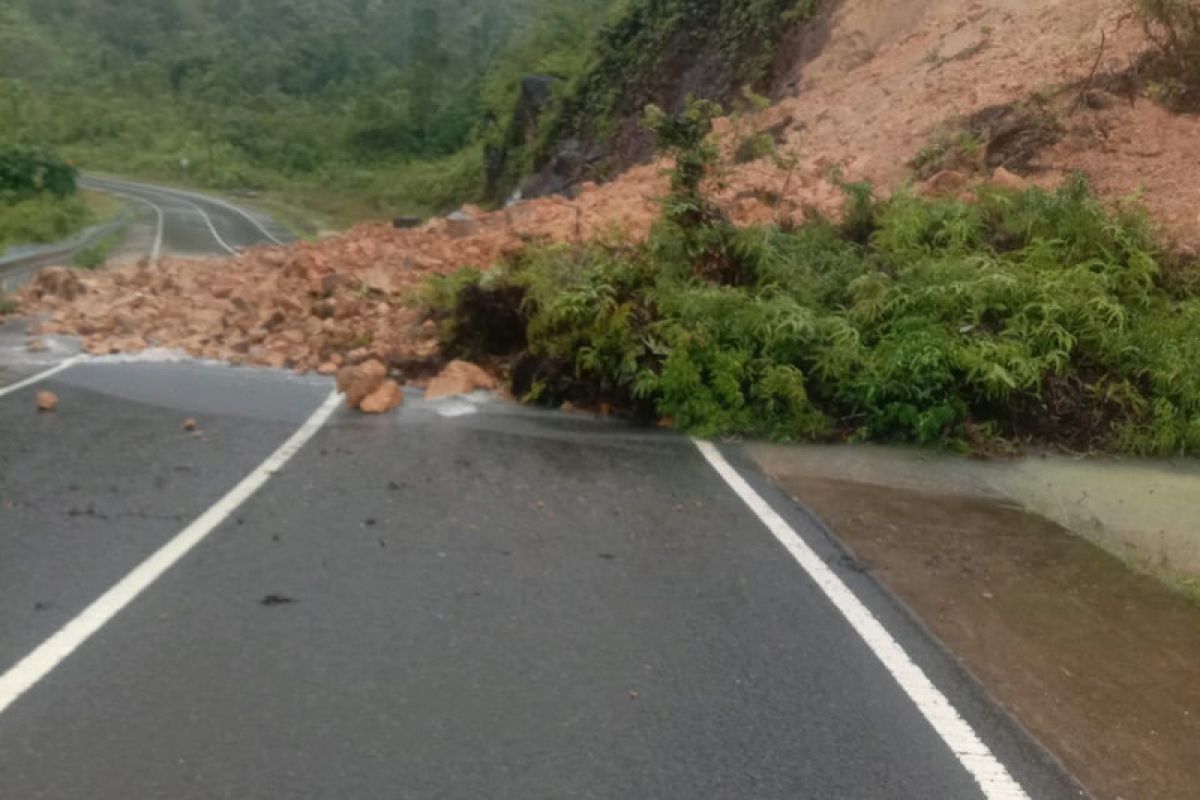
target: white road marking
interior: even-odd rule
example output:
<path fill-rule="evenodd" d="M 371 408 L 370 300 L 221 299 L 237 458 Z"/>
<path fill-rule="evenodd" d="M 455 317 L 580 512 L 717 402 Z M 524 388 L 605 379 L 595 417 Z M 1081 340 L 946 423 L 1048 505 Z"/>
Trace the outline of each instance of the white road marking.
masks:
<path fill-rule="evenodd" d="M 171 188 L 168 193 L 177 194 L 181 196 L 204 200 L 232 211 L 246 219 L 268 239 L 276 245 L 284 245 L 285 243 L 274 235 L 256 219 L 242 208 L 218 198 L 197 194 Z"/>
<path fill-rule="evenodd" d="M 181 198 L 179 201 L 190 206 L 198 212 L 204 220 L 211 234 L 220 246 L 233 255 L 238 255 L 239 251 L 232 246 L 219 234 L 211 217 L 199 205 L 186 199 Z"/>
<path fill-rule="evenodd" d="M 233 204 L 218 198 L 174 188 L 164 187 L 154 184 L 142 184 L 118 181 L 113 179 L 102 179 L 114 183 L 156 192 L 170 196 L 176 196 L 201 200 L 220 206 L 237 214 L 249 222 L 269 240 L 278 246 L 286 244 L 274 235 L 259 221 L 245 210 Z"/>
<path fill-rule="evenodd" d="M 0 388 L 0 398 L 16 392 L 45 380 L 66 370 L 80 362 L 81 357 L 77 356 L 68 359 L 49 369 L 11 385 Z"/>
<path fill-rule="evenodd" d="M 789 552 L 864 641 L 979 785 L 988 800 L 1029 800 L 1026 793 L 941 692 L 934 685 L 872 613 L 795 531 L 733 468 L 713 444 L 696 440 L 696 445 L 707 461 Z"/>
<path fill-rule="evenodd" d="M 310 441 L 341 404 L 340 396 L 334 391 L 296 432 L 270 456 L 234 488 L 187 527 L 26 657 L 0 677 L 0 715 L 27 691 L 40 681 L 199 544 L 235 511 L 258 491 Z"/>
<path fill-rule="evenodd" d="M 196 211 L 201 217 L 215 241 L 231 255 L 238 255 L 239 251 L 229 244 L 219 233 L 210 215 L 197 204 L 188 199 L 182 194 L 136 184 L 127 184 L 119 182 L 92 179 L 95 184 L 108 183 L 126 187 L 126 191 L 134 186 L 141 191 L 156 195 L 160 195 L 187 206 Z M 120 190 L 106 189 L 100 189 L 111 193 L 121 195 Z M 151 201 L 147 200 L 141 195 L 132 195 L 152 205 Z"/>
<path fill-rule="evenodd" d="M 160 258 L 163 243 L 165 220 L 165 211 L 158 205 L 143 197 L 109 189 L 95 189 L 99 191 L 139 202 L 149 206 L 156 214 L 157 219 L 156 234 L 152 246 L 150 256 L 151 262 L 157 262 Z"/>

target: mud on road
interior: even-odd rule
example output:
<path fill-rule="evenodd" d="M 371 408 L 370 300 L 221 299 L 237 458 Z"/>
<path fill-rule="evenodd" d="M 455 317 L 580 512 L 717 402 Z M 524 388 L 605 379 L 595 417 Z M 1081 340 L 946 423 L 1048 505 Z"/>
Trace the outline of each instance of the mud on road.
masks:
<path fill-rule="evenodd" d="M 817 477 L 778 462 L 765 465 L 770 475 L 832 528 L 867 570 L 897 594 L 1007 710 L 1056 756 L 1098 798 L 1180 798 L 1194 796 L 1200 783 L 1200 608 L 1152 578 L 1136 573 L 1113 556 L 1059 526 L 999 499 L 942 494 Z"/>

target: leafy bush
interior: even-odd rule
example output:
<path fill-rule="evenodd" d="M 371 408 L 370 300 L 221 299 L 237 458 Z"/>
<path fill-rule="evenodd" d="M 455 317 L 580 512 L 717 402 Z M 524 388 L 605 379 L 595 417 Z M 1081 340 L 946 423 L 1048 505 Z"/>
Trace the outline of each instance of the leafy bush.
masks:
<path fill-rule="evenodd" d="M 50 195 L 43 195 L 8 205 L 0 204 L 0 249 L 10 244 L 44 243 L 57 241 L 71 235 L 87 224 L 90 217 L 87 206 L 77 198 L 58 199 Z"/>
<path fill-rule="evenodd" d="M 1164 69 L 1166 82 L 1161 85 L 1161 91 L 1170 99 L 1187 99 L 1193 104 L 1200 100 L 1200 3 L 1195 0 L 1135 0 L 1135 6 L 1147 34 L 1157 47 Z"/>
<path fill-rule="evenodd" d="M 0 149 L 0 203 L 13 203 L 32 198 L 42 194 L 49 194 L 61 200 L 76 193 L 76 170 L 53 154 L 43 151 L 24 148 Z"/>
<path fill-rule="evenodd" d="M 680 429 L 704 435 L 750 434 L 786 440 L 834 437 L 987 447 L 1001 440 L 1034 438 L 1080 449 L 1109 448 L 1132 453 L 1200 453 L 1200 293 L 1164 283 L 1160 253 L 1142 217 L 1107 211 L 1080 178 L 1053 192 L 984 190 L 970 203 L 904 195 L 877 204 L 864 186 L 850 186 L 853 211 L 842 225 L 818 221 L 792 231 L 774 227 L 734 228 L 718 215 L 689 213 L 708 201 L 691 193 L 696 173 L 681 168 L 660 223 L 643 245 L 600 241 L 581 247 L 537 247 L 493 273 L 470 272 L 442 281 L 433 303 L 450 320 L 447 343 L 487 344 L 474 316 L 462 314 L 465 300 L 487 291 L 493 320 L 506 301 L 508 326 L 524 329 L 505 339 L 514 390 L 532 402 L 606 403 L 640 417 L 670 417 Z M 682 133 L 682 164 L 704 155 L 686 119 L 666 129 Z M 709 270 L 714 241 L 739 269 Z"/>

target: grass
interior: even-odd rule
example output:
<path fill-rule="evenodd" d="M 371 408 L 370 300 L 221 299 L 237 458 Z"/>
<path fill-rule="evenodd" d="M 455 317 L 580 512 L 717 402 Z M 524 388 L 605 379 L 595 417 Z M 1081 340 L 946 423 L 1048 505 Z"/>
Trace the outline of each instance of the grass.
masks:
<path fill-rule="evenodd" d="M 429 300 L 442 316 L 447 349 L 466 356 L 503 355 L 510 359 L 512 389 L 531 403 L 607 404 L 645 420 L 668 418 L 681 430 L 707 436 L 746 434 L 780 440 L 858 440 L 903 441 L 979 450 L 1005 449 L 1028 439 L 1075 449 L 1144 454 L 1200 454 L 1200 296 L 1189 282 L 1167 284 L 1170 271 L 1196 272 L 1196 265 L 1169 265 L 1142 216 L 1107 211 L 1080 178 L 1055 192 L 983 190 L 972 203 L 901 195 L 877 204 L 863 187 L 850 187 L 856 204 L 845 224 L 818 221 L 793 231 L 763 226 L 740 230 L 714 219 L 688 231 L 686 217 L 668 212 L 646 243 L 599 242 L 583 247 L 535 247 L 493 273 L 467 272 L 434 284 Z M 518 328 L 498 354 L 493 346 L 497 320 Z"/>
<path fill-rule="evenodd" d="M 73 265 L 85 269 L 98 269 L 106 264 L 111 254 L 123 241 L 125 234 L 124 224 L 121 227 L 105 236 L 94 244 L 76 253 L 72 260 Z"/>
<path fill-rule="evenodd" d="M 49 243 L 69 237 L 87 225 L 93 216 L 86 203 L 78 197 L 59 198 L 49 194 L 42 194 L 32 198 L 8 204 L 0 204 L 0 249 L 11 245 Z"/>

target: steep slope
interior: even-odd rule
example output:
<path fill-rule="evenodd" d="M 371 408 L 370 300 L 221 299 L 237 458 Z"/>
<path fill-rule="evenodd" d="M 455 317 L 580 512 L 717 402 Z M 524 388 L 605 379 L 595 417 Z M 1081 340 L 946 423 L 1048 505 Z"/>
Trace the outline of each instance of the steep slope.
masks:
<path fill-rule="evenodd" d="M 779 85 L 791 92 L 764 113 L 717 121 L 724 162 L 712 191 L 720 206 L 738 223 L 800 223 L 815 213 L 839 216 L 844 200 L 839 181 L 869 181 L 884 193 L 919 180 L 909 162 L 962 120 L 1037 97 L 1057 122 L 1059 143 L 1025 155 L 1026 180 L 1053 185 L 1080 168 L 1108 198 L 1139 192 L 1156 221 L 1184 253 L 1200 244 L 1200 157 L 1200 119 L 1173 115 L 1147 100 L 1110 93 L 1147 43 L 1123 0 L 977 0 L 965 6 L 955 0 L 845 0 L 783 45 L 792 60 Z M 615 231 L 640 240 L 657 216 L 666 185 L 660 163 L 634 167 L 607 184 L 583 183 L 575 199 L 555 198 L 527 201 L 491 215 L 469 208 L 467 224 L 436 221 L 416 231 L 396 231 L 385 225 L 366 225 L 332 241 L 244 256 L 232 272 L 245 276 L 263 319 L 280 312 L 279 324 L 247 346 L 249 332 L 220 310 L 228 299 L 213 294 L 208 281 L 157 281 L 147 311 L 118 316 L 114 309 L 128 306 L 129 289 L 152 279 L 132 268 L 88 277 L 91 291 L 82 301 L 29 297 L 26 311 L 54 314 L 47 329 L 87 334 L 90 351 L 105 352 L 155 345 L 182 346 L 196 354 L 305 369 L 374 349 L 387 358 L 395 335 L 424 352 L 432 352 L 436 332 L 416 319 L 388 328 L 389 336 L 339 335 L 352 313 L 334 314 L 330 323 L 308 294 L 309 281 L 334 273 L 344 276 L 334 284 L 361 287 L 366 280 L 385 283 L 376 300 L 401 309 L 426 274 L 448 273 L 466 264 L 486 268 L 532 241 L 573 241 Z M 766 131 L 777 141 L 776 154 L 736 164 L 740 142 Z M 323 324 L 333 332 L 321 347 L 299 353 L 287 329 L 311 330 Z M 950 175 L 955 191 L 991 175 L 985 170 L 975 179 L 970 174 Z M 229 270 L 223 264 L 197 265 L 197 277 Z M 1075 102 L 1090 85 L 1100 102 Z M 393 360 L 401 369 L 412 369 L 411 354 Z"/>

